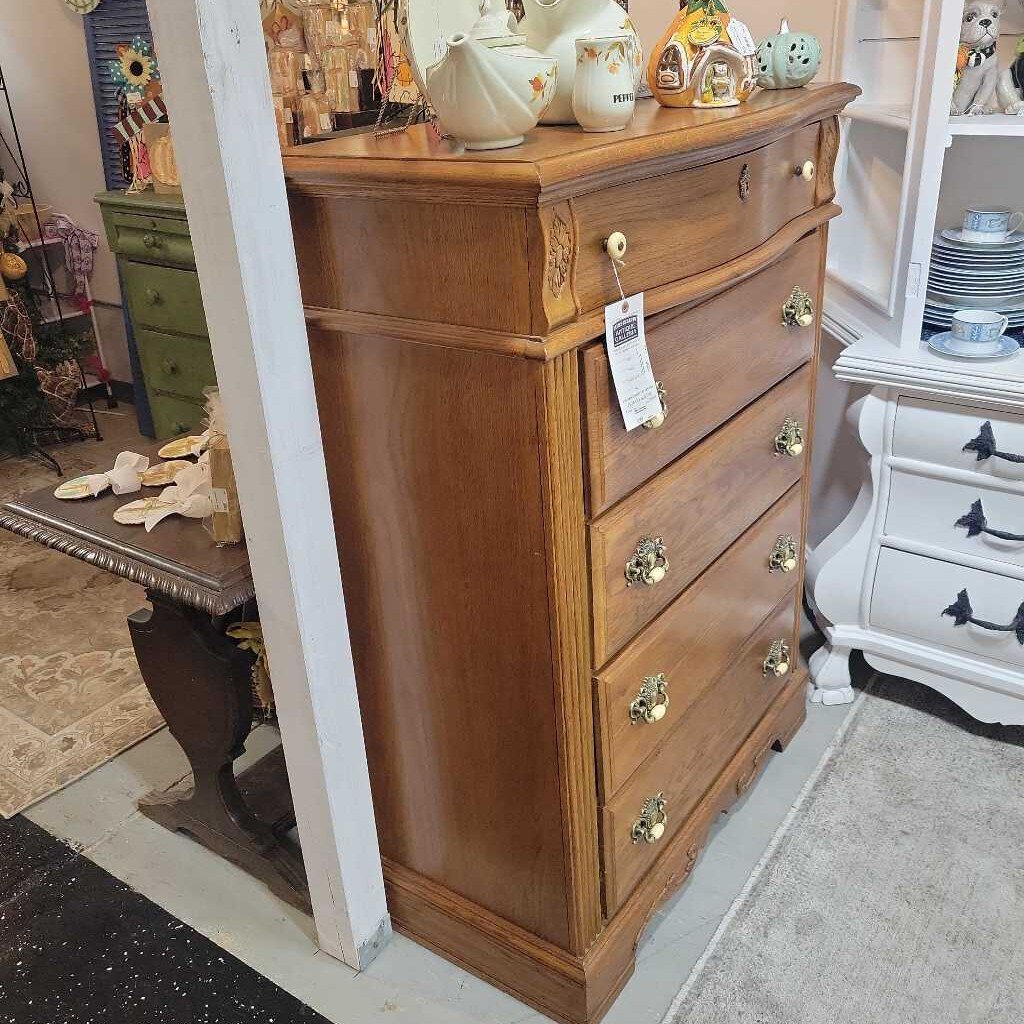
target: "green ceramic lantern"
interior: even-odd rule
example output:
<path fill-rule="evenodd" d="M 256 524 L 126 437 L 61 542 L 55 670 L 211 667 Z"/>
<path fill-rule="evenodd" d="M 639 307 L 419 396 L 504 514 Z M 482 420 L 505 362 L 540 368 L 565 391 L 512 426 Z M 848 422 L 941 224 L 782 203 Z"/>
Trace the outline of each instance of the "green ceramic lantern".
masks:
<path fill-rule="evenodd" d="M 778 35 L 766 39 L 758 48 L 756 56 L 758 67 L 757 85 L 764 89 L 773 90 L 799 88 L 812 81 L 820 69 L 822 58 L 822 47 L 816 37 L 807 33 L 791 32 L 787 20 L 783 19 Z"/>

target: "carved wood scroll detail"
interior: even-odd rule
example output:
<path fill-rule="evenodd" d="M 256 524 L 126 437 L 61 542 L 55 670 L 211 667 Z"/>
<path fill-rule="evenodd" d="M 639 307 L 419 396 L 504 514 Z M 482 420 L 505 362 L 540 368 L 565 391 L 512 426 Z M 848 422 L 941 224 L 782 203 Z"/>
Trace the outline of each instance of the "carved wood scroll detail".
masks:
<path fill-rule="evenodd" d="M 572 267 L 574 244 L 572 229 L 560 213 L 556 212 L 552 219 L 548 239 L 548 267 L 547 284 L 554 298 L 560 298 L 568 280 Z"/>
<path fill-rule="evenodd" d="M 573 320 L 579 312 L 575 296 L 574 277 L 578 246 L 577 232 L 571 204 L 564 202 L 541 210 L 540 219 L 542 254 L 541 268 L 543 276 L 542 293 L 543 321 L 539 326 L 542 331 L 554 328 Z"/>
<path fill-rule="evenodd" d="M 817 184 L 816 204 L 821 205 L 832 201 L 836 195 L 836 189 L 834 181 L 834 173 L 840 146 L 840 122 L 838 116 L 821 122 L 819 165 Z"/>

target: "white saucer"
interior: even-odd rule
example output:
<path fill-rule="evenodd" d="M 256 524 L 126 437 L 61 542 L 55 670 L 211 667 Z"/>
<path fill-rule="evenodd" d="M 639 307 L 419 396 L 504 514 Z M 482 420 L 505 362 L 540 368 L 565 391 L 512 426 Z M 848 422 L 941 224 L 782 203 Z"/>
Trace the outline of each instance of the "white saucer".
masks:
<path fill-rule="evenodd" d="M 1015 339 L 1005 336 L 1000 339 L 998 351 L 982 353 L 970 353 L 949 347 L 953 337 L 949 331 L 934 336 L 927 341 L 928 347 L 937 353 L 961 359 L 993 359 L 1019 355 L 1021 348 Z"/>
<path fill-rule="evenodd" d="M 941 237 L 962 246 L 976 247 L 984 250 L 1002 248 L 1021 245 L 1024 241 L 1024 232 L 1016 231 L 1003 240 L 991 242 L 981 242 L 963 239 L 963 228 L 951 228 L 941 230 Z"/>

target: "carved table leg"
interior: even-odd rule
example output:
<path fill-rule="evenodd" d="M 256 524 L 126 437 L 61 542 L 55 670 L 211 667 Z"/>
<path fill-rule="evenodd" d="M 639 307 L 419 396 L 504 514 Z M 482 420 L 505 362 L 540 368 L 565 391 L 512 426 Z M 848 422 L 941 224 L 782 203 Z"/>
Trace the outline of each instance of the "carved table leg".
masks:
<path fill-rule="evenodd" d="M 216 629 L 209 616 L 151 591 L 147 594 L 153 608 L 135 613 L 127 619 L 136 655 L 149 692 L 188 759 L 193 773 L 193 789 L 183 796 L 177 793 L 152 795 L 139 804 L 142 813 L 170 830 L 183 832 L 266 883 L 279 896 L 300 909 L 309 910 L 308 892 L 300 852 L 274 825 L 286 824 L 290 813 L 290 796 L 282 804 L 280 779 L 285 778 L 283 759 L 273 753 L 249 770 L 254 782 L 268 775 L 268 763 L 274 761 L 277 784 L 274 796 L 276 822 L 269 823 L 257 817 L 243 799 L 239 787 L 254 789 L 234 777 L 233 763 L 243 752 L 252 724 L 251 658 Z"/>

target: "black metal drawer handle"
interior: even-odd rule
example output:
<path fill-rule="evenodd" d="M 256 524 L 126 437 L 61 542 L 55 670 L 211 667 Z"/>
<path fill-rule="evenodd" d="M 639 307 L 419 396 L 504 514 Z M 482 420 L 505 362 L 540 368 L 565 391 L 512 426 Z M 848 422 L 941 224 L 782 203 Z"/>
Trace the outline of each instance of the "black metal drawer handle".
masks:
<path fill-rule="evenodd" d="M 992 426 L 990 421 L 986 421 L 981 427 L 978 436 L 964 446 L 963 452 L 973 451 L 977 454 L 977 461 L 985 461 L 991 458 L 996 458 L 1018 464 L 1024 464 L 1024 455 L 1002 452 L 997 449 L 997 444 Z"/>
<path fill-rule="evenodd" d="M 982 502 L 979 498 L 972 505 L 969 513 L 956 521 L 955 526 L 966 528 L 968 537 L 972 538 L 982 534 L 986 534 L 1002 540 L 1013 541 L 1024 541 L 1024 535 L 1006 532 L 989 528 L 984 512 Z"/>
<path fill-rule="evenodd" d="M 1024 645 L 1024 603 L 1019 607 L 1016 616 L 1010 624 L 1002 625 L 975 618 L 967 590 L 960 591 L 956 602 L 944 610 L 942 615 L 954 618 L 954 625 L 958 627 L 971 623 L 989 631 L 1015 633 L 1019 644 Z"/>

